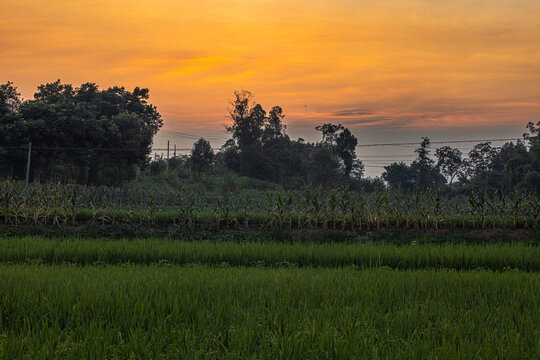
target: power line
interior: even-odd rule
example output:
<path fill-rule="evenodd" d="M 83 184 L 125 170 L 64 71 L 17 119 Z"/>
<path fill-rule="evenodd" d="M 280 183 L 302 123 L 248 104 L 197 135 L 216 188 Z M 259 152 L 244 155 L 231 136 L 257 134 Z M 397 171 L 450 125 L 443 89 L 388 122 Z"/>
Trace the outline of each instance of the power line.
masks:
<path fill-rule="evenodd" d="M 80 147 L 42 146 L 33 146 L 32 150 L 81 151 L 106 152 L 136 152 L 142 150 L 139 148 L 113 147 L 100 148 Z M 364 159 L 363 161 L 395 161 L 400 159 L 388 159 L 392 157 L 397 157 L 404 158 L 403 161 L 413 160 L 414 155 L 410 154 L 379 154 L 377 155 L 372 155 L 358 156 Z M 485 142 L 516 141 L 522 139 L 518 138 L 498 138 L 496 139 L 485 139 L 463 140 L 458 140 L 436 141 L 430 143 L 432 144 L 445 144 L 462 143 Z M 420 144 L 418 143 L 411 142 L 409 143 L 389 143 L 367 144 L 360 144 L 356 147 L 369 147 L 400 146 L 412 146 Z M 13 150 L 21 149 L 22 150 L 28 150 L 28 145 L 23 146 L 0 147 L 0 149 Z M 190 136 L 197 138 L 195 135 L 167 130 L 162 130 L 181 136 Z M 150 149 L 152 152 L 167 151 L 167 148 L 162 147 Z M 191 148 L 177 148 L 176 151 L 191 151 Z M 207 138 L 211 140 L 220 141 L 216 138 Z M 470 150 L 470 148 L 461 148 L 461 150 Z M 375 158 L 370 160 L 369 157 Z"/>
<path fill-rule="evenodd" d="M 161 132 L 177 136 L 182 137 L 193 140 L 197 140 L 202 137 L 200 136 L 199 136 L 182 132 L 175 131 L 171 130 L 161 130 Z M 204 137 L 205 139 L 215 141 L 222 141 L 223 139 L 224 138 L 208 137 Z"/>
<path fill-rule="evenodd" d="M 459 140 L 437 141 L 431 141 L 430 144 L 447 144 L 460 143 L 485 142 L 510 141 L 514 141 L 521 140 L 521 138 L 501 138 L 497 139 L 483 139 L 463 140 Z M 409 142 L 407 143 L 389 143 L 367 144 L 360 144 L 355 147 L 365 147 L 388 146 L 411 146 L 418 145 L 422 142 Z"/>
<path fill-rule="evenodd" d="M 110 152 L 119 151 L 141 151 L 141 148 L 126 148 L 118 147 L 102 148 L 80 147 L 60 147 L 36 146 L 32 146 L 32 150 L 46 150 L 69 151 L 105 151 Z M 19 146 L 15 147 L 0 147 L 0 149 L 15 150 L 21 149 L 23 150 L 27 150 L 29 146 Z M 166 151 L 168 148 L 151 148 L 152 151 Z M 193 150 L 190 148 L 177 148 L 177 151 L 188 151 Z"/>

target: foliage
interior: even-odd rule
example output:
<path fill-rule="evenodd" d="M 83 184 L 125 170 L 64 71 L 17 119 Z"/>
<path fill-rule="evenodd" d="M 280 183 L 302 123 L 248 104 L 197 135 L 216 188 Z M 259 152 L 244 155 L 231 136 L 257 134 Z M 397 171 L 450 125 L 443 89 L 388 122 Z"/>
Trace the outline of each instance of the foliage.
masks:
<path fill-rule="evenodd" d="M 191 154 L 190 160 L 191 164 L 191 168 L 194 172 L 199 173 L 207 170 L 211 166 L 214 156 L 213 151 L 209 142 L 203 138 L 200 138 L 194 145 Z"/>
<path fill-rule="evenodd" d="M 229 191 L 209 195 L 204 189 L 197 193 L 192 187 L 175 193 L 130 191 L 126 189 L 97 188 L 54 184 L 33 184 L 27 189 L 20 183 L 8 181 L 0 183 L 0 223 L 18 225 L 51 225 L 62 226 L 84 222 L 109 224 L 128 223 L 153 226 L 157 224 L 168 225 L 174 224 L 189 230 L 231 228 L 240 229 L 261 228 L 268 231 L 275 227 L 282 229 L 336 229 L 358 231 L 369 231 L 375 229 L 405 228 L 418 230 L 463 229 L 537 229 L 540 218 L 540 201 L 536 193 L 471 191 L 468 197 L 443 198 L 440 191 L 410 192 L 382 190 L 369 194 L 362 192 L 354 192 L 345 186 L 329 189 L 307 186 L 301 191 L 267 191 L 264 198 L 261 193 L 244 192 L 243 196 L 235 196 Z"/>
<path fill-rule="evenodd" d="M 464 162 L 462 156 L 462 152 L 458 149 L 447 146 L 443 146 L 443 147 L 436 149 L 435 155 L 437 159 L 437 167 L 443 175 L 449 178 L 449 182 L 451 185 L 455 177 L 459 175 L 462 170 L 464 166 Z"/>
<path fill-rule="evenodd" d="M 24 178 L 28 142 L 32 142 L 33 149 L 32 158 L 31 177 L 35 179 L 92 184 L 116 185 L 134 179 L 140 170 L 146 166 L 151 149 L 153 137 L 162 125 L 162 119 L 155 107 L 148 103 L 149 90 L 136 87 L 131 93 L 122 87 L 113 87 L 100 91 L 95 83 L 84 83 L 78 89 L 69 84 L 63 84 L 59 81 L 39 86 L 33 100 L 21 101 L 14 87 L 10 83 L 0 86 L 0 176 L 15 178 Z"/>
<path fill-rule="evenodd" d="M 295 141 L 290 139 L 285 132 L 286 127 L 283 123 L 284 114 L 282 108 L 275 105 L 268 114 L 261 106 L 253 101 L 253 96 L 249 91 L 234 91 L 234 99 L 230 104 L 229 115 L 232 121 L 231 125 L 227 126 L 227 130 L 233 137 L 225 143 L 217 157 L 217 163 L 225 166 L 244 175 L 272 181 L 282 184 L 293 184 L 299 181 L 304 183 L 311 182 L 327 186 L 336 184 L 340 181 L 352 183 L 361 178 L 364 169 L 363 165 L 356 157 L 355 149 L 357 144 L 357 140 L 350 130 L 341 125 L 325 124 L 315 128 L 323 133 L 323 141 L 318 144 L 305 143 L 301 138 Z"/>
<path fill-rule="evenodd" d="M 393 163 L 389 165 L 384 167 L 385 171 L 382 175 L 382 177 L 388 184 L 392 189 L 398 189 L 409 190 L 413 188 L 415 183 L 415 175 L 412 170 L 408 165 L 403 162 Z"/>
<path fill-rule="evenodd" d="M 200 266 L 176 267 L 165 260 L 152 266 L 106 266 L 98 261 L 92 266 L 44 266 L 35 261 L 25 265 L 3 265 L 0 269 L 0 299 L 2 314 L 0 345 L 0 357 L 12 359 L 25 357 L 42 358 L 226 358 L 234 359 L 379 358 L 538 358 L 538 320 L 540 316 L 540 278 L 538 274 L 509 271 L 498 273 L 483 271 L 464 272 L 448 271 L 393 271 L 388 267 L 375 270 L 359 271 L 354 267 L 340 269 L 300 268 L 283 261 L 278 269 L 256 268 L 231 268 L 227 262 L 213 268 Z"/>
<path fill-rule="evenodd" d="M 419 239 L 396 245 L 391 244 L 367 243 L 358 240 L 346 243 L 329 242 L 325 243 L 308 242 L 276 243 L 271 240 L 242 242 L 222 241 L 203 241 L 191 242 L 167 239 L 122 239 L 111 241 L 111 239 L 86 239 L 71 236 L 64 239 L 35 237 L 17 238 L 19 237 L 0 238 L 0 263 L 26 263 L 38 259 L 44 264 L 66 264 L 91 265 L 97 262 L 111 265 L 128 263 L 135 264 L 155 264 L 165 261 L 171 264 L 181 265 L 192 264 L 217 265 L 225 262 L 232 266 L 259 266 L 278 267 L 283 261 L 302 267 L 340 267 L 355 266 L 362 269 L 388 267 L 405 270 L 418 269 L 442 269 L 469 270 L 479 268 L 500 271 L 509 268 L 525 271 L 540 271 L 540 247 L 521 243 L 480 245 L 450 244 L 419 244 Z"/>

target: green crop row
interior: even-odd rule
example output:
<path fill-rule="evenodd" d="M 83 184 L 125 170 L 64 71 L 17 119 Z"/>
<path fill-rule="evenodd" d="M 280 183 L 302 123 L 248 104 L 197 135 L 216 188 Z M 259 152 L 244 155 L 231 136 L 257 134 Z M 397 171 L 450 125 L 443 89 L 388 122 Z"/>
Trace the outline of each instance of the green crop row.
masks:
<path fill-rule="evenodd" d="M 404 246 L 333 243 L 321 244 L 281 244 L 269 242 L 262 243 L 258 242 L 238 243 L 226 241 L 214 242 L 207 241 L 195 242 L 149 239 L 121 240 L 73 239 L 56 240 L 33 237 L 0 239 L 0 263 L 23 263 L 96 265 L 133 263 L 138 264 L 201 264 L 217 266 L 228 266 L 343 267 L 370 268 L 389 267 L 395 269 L 416 269 L 443 268 L 461 270 L 483 268 L 481 269 L 501 270 L 518 269 L 524 271 L 540 271 L 540 247 L 522 244 L 460 245 L 410 245 Z"/>
<path fill-rule="evenodd" d="M 231 227 L 249 228 L 250 224 L 293 229 L 307 228 L 356 229 L 406 228 L 438 230 L 442 228 L 488 229 L 493 228 L 538 228 L 540 217 L 540 200 L 537 194 L 474 191 L 467 197 L 447 199 L 442 197 L 438 191 L 430 191 L 422 193 L 385 190 L 370 194 L 351 192 L 346 186 L 329 190 L 307 187 L 302 191 L 270 191 L 266 193 L 266 201 L 263 205 L 248 196 L 238 199 L 229 194 L 210 198 L 202 198 L 186 193 L 159 195 L 167 199 L 165 206 L 156 199 L 156 195 L 149 192 L 146 203 L 138 198 L 136 202 L 123 203 L 111 195 L 119 191 L 105 188 L 100 190 L 72 185 L 48 184 L 33 184 L 26 190 L 23 184 L 11 181 L 5 181 L 0 184 L 0 222 L 7 224 L 24 225 L 51 224 L 59 226 L 66 224 L 75 225 L 83 219 L 92 222 L 113 223 L 123 221 L 142 223 L 152 225 L 164 220 L 190 228 L 195 228 L 197 224 L 204 223 L 218 230 Z"/>
<path fill-rule="evenodd" d="M 359 271 L 348 269 L 286 269 L 244 268 L 214 269 L 202 267 L 124 266 L 112 267 L 40 266 L 0 265 L 0 358 L 79 359 L 255 359 L 418 359 L 422 358 L 455 359 L 540 359 L 540 274 L 515 272 L 498 273 L 484 272 L 425 271 L 403 272 L 384 270 Z"/>

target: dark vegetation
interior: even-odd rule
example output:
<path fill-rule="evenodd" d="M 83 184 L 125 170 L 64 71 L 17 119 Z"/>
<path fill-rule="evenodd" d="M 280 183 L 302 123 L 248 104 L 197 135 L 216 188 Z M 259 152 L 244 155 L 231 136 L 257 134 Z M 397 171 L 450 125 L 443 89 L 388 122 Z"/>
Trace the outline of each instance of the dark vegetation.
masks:
<path fill-rule="evenodd" d="M 134 179 L 148 164 L 153 138 L 162 125 L 162 119 L 156 108 L 147 102 L 149 94 L 148 89 L 135 88 L 132 92 L 118 86 L 100 91 L 95 83 L 86 83 L 77 88 L 57 82 L 40 85 L 32 100 L 22 102 L 16 90 L 11 83 L 0 85 L 0 173 L 3 177 L 24 179 L 26 166 L 26 149 L 30 141 L 35 150 L 32 155 L 31 179 L 38 181 L 48 181 L 75 182 L 83 184 L 108 185 L 118 185 Z"/>
<path fill-rule="evenodd" d="M 540 189 L 540 124 L 529 123 L 523 140 L 505 143 L 501 148 L 493 147 L 489 142 L 477 144 L 466 156 L 458 149 L 445 146 L 436 149 L 432 158 L 429 138 L 424 138 L 416 150 L 417 158 L 411 164 L 395 163 L 386 166 L 381 178 L 363 178 L 364 167 L 356 153 L 357 138 L 344 125 L 327 123 L 316 127 L 321 133 L 321 140 L 313 144 L 301 139 L 293 140 L 286 134 L 282 107 L 275 106 L 267 113 L 259 104 L 254 103 L 252 94 L 246 91 L 235 92 L 229 108 L 230 125 L 226 129 L 232 137 L 215 153 L 207 140 L 201 138 L 194 145 L 191 154 L 170 159 L 150 159 L 152 139 L 163 123 L 157 108 L 147 102 L 149 95 L 148 89 L 135 88 L 132 92 L 118 86 L 100 91 L 96 84 L 86 83 L 77 88 L 58 81 L 39 86 L 32 100 L 22 101 L 15 87 L 9 82 L 0 86 L 0 177 L 24 180 L 28 142 L 32 142 L 34 150 L 30 178 L 36 181 L 56 181 L 89 185 L 104 185 L 125 186 L 138 181 L 147 183 L 164 182 L 174 187 L 191 182 L 199 182 L 203 173 L 212 182 L 228 173 L 229 183 L 239 181 L 239 176 L 268 181 L 268 188 L 302 189 L 307 184 L 335 187 L 341 183 L 356 191 L 363 189 L 369 192 L 383 188 L 421 191 L 439 189 L 445 194 L 468 193 L 472 189 L 536 192 Z"/>

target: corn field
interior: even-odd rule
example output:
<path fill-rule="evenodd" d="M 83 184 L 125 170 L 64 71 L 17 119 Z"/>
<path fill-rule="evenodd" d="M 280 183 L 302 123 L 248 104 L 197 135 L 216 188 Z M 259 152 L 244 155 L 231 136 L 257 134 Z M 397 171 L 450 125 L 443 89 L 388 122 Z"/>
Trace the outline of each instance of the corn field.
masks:
<path fill-rule="evenodd" d="M 261 228 L 304 229 L 328 229 L 358 231 L 384 229 L 410 229 L 423 230 L 458 229 L 537 229 L 540 216 L 540 197 L 535 193 L 473 191 L 467 196 L 452 198 L 443 197 L 439 191 L 417 192 L 407 192 L 388 190 L 372 193 L 352 192 L 346 186 L 328 190 L 307 186 L 303 191 L 267 191 L 264 198 L 247 194 L 241 197 L 231 194 L 202 196 L 182 191 L 175 193 L 139 192 L 103 187 L 90 187 L 52 183 L 41 184 L 35 183 L 26 188 L 22 182 L 5 181 L 0 184 L 0 223 L 7 225 L 48 225 L 61 226 L 85 223 L 100 223 L 104 224 L 133 223 L 148 225 L 177 225 L 192 229 L 207 228 L 216 230 Z"/>

